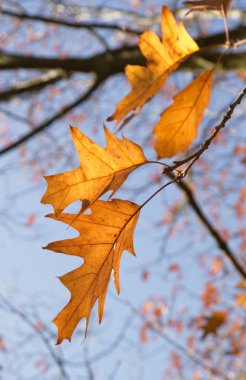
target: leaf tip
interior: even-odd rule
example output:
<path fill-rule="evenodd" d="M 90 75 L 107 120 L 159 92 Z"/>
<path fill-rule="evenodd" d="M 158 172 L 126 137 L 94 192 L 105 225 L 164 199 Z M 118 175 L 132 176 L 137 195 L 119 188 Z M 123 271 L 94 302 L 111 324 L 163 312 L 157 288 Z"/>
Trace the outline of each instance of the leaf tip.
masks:
<path fill-rule="evenodd" d="M 110 115 L 106 120 L 106 121 L 110 122 L 114 120 L 114 114 Z"/>
<path fill-rule="evenodd" d="M 79 129 L 71 125 L 69 125 L 70 129 L 70 132 L 73 138 L 74 137 L 77 135 L 78 130 Z"/>

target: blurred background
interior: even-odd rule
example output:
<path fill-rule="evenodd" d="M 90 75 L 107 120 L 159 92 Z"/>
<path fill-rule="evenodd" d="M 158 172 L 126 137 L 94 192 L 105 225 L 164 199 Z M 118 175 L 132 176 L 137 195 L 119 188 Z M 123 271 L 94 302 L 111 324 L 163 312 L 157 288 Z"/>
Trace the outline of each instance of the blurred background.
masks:
<path fill-rule="evenodd" d="M 51 321 L 69 300 L 69 293 L 57 278 L 82 264 L 80 259 L 42 250 L 49 242 L 73 237 L 77 234 L 74 229 L 43 217 L 52 211 L 51 206 L 39 204 L 47 186 L 42 176 L 77 168 L 78 160 L 68 126 L 76 126 L 98 144 L 105 146 L 103 123 L 120 138 L 123 134 L 143 147 L 146 157 L 155 160 L 153 129 L 163 109 L 171 103 L 173 96 L 201 72 L 214 66 L 220 54 L 225 51 L 224 21 L 220 12 L 207 11 L 187 13 L 189 9 L 179 1 L 166 2 L 176 17 L 182 19 L 189 32 L 202 48 L 200 53 L 190 58 L 171 76 L 158 94 L 120 131 L 105 119 L 114 112 L 116 104 L 131 90 L 124 74 L 126 64 L 145 64 L 138 47 L 139 35 L 148 28 L 161 35 L 160 20 L 162 1 L 111 1 L 53 0 L 20 1 L 0 0 L 0 215 L 1 273 L 0 288 L 0 380 L 54 379 L 123 380 L 171 379 L 204 380 L 227 379 L 246 380 L 245 302 L 237 302 L 245 293 L 245 283 L 227 257 L 228 251 L 234 255 L 242 267 L 246 268 L 245 204 L 246 200 L 245 173 L 246 158 L 245 101 L 235 110 L 232 119 L 201 158 L 193 167 L 185 181 L 185 189 L 175 184 L 164 190 L 142 210 L 135 234 L 136 257 L 123 253 L 121 268 L 121 293 L 119 297 L 111 283 L 105 305 L 105 314 L 102 324 L 98 326 L 97 309 L 93 310 L 88 335 L 84 341 L 85 322 L 81 320 L 71 343 L 65 341 L 56 347 L 56 327 Z M 233 48 L 227 49 L 216 70 L 211 101 L 199 131 L 199 136 L 187 152 L 173 159 L 180 159 L 193 152 L 210 133 L 242 88 L 245 81 L 245 4 L 243 0 L 233 0 L 227 18 Z M 149 165 L 134 172 L 116 196 L 141 204 L 167 180 L 158 165 Z M 79 211 L 80 205 L 75 203 L 68 210 Z M 212 44 L 214 49 L 205 49 Z"/>

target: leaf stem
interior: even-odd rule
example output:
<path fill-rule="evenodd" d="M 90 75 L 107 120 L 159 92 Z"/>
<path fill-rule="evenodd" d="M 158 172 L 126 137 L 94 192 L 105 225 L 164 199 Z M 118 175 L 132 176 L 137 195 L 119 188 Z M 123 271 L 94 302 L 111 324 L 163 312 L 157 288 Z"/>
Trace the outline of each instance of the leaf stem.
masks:
<path fill-rule="evenodd" d="M 171 180 L 165 184 L 161 187 L 154 193 L 141 205 L 140 206 L 139 210 L 140 210 L 150 201 L 160 192 L 165 188 L 172 184 L 173 183 L 179 181 L 181 179 L 179 175 L 176 176 Z"/>
<path fill-rule="evenodd" d="M 147 163 L 152 164 L 157 164 L 167 167 L 169 167 L 169 165 L 160 161 L 156 161 L 152 160 L 154 161 L 150 160 L 152 161 L 147 161 Z"/>

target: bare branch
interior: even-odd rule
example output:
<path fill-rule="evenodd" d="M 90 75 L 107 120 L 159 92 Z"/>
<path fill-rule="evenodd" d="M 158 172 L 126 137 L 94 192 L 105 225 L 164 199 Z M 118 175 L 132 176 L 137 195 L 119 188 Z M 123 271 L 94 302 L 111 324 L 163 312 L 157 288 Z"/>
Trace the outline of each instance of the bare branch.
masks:
<path fill-rule="evenodd" d="M 156 335 L 163 339 L 167 344 L 173 347 L 185 357 L 198 367 L 203 368 L 207 372 L 214 375 L 223 377 L 224 380 L 229 380 L 221 371 L 213 366 L 202 360 L 199 356 L 191 354 L 185 347 L 176 340 L 175 340 L 167 333 L 166 329 L 150 320 L 142 313 L 131 303 L 126 299 L 116 299 L 120 302 L 123 303 L 129 307 L 141 320 L 148 324 L 149 329 L 153 331 Z"/>
<path fill-rule="evenodd" d="M 0 70 L 27 69 L 61 69 L 66 71 L 85 72 L 83 73 L 93 72 L 97 75 L 108 77 L 115 74 L 123 72 L 127 64 L 134 65 L 145 65 L 145 60 L 137 46 L 124 46 L 114 49 L 86 58 L 63 58 L 59 57 L 50 58 L 34 56 L 18 55 L 10 54 L 0 50 Z M 180 66 L 179 70 L 202 70 L 209 65 L 216 63 L 218 58 L 218 51 L 209 51 L 205 49 L 199 53 L 187 60 Z M 229 53 L 224 56 L 219 67 L 221 71 L 236 71 L 244 69 L 244 63 L 246 59 L 246 52 L 239 52 L 237 53 Z M 219 33 L 215 35 L 197 39 L 198 45 L 204 47 L 210 45 L 219 45 L 224 44 L 225 40 L 224 34 Z M 230 32 L 230 38 L 236 40 L 241 38 L 243 31 L 241 27 Z"/>
<path fill-rule="evenodd" d="M 178 182 L 177 183 L 178 187 L 184 192 L 187 198 L 189 204 L 201 222 L 208 231 L 215 241 L 218 247 L 222 250 L 226 257 L 230 260 L 234 267 L 241 276 L 246 279 L 246 272 L 242 265 L 237 260 L 235 255 L 230 248 L 227 243 L 222 237 L 219 232 L 212 224 L 206 216 L 202 209 L 199 205 L 191 188 L 183 180 Z M 170 178 L 173 178 L 173 175 L 169 175 Z"/>
<path fill-rule="evenodd" d="M 0 101 L 5 101 L 12 97 L 26 92 L 33 91 L 38 91 L 42 89 L 48 85 L 53 84 L 62 79 L 68 76 L 67 75 L 64 71 L 65 70 L 56 69 L 58 70 L 51 70 L 36 78 L 21 82 L 15 84 L 10 88 L 1 92 L 0 93 Z"/>
<path fill-rule="evenodd" d="M 210 137 L 206 139 L 198 150 L 194 153 L 185 159 L 181 161 L 174 162 L 174 165 L 172 166 L 165 165 L 164 174 L 168 174 L 169 177 L 173 180 L 177 178 L 177 174 L 170 173 L 175 170 L 182 165 L 189 163 L 186 169 L 180 172 L 176 172 L 181 176 L 185 177 L 192 166 L 209 147 L 211 143 L 217 135 L 221 129 L 225 127 L 227 123 L 231 118 L 235 109 L 241 102 L 243 98 L 246 94 L 246 85 L 230 105 L 224 115 L 220 123 L 215 127 L 213 132 Z M 189 203 L 199 218 L 215 240 L 218 246 L 224 253 L 229 259 L 237 271 L 242 277 L 246 279 L 246 271 L 243 267 L 237 260 L 234 253 L 230 249 L 226 242 L 220 235 L 216 229 L 214 228 L 200 208 L 190 188 L 181 180 L 179 181 L 175 181 L 178 185 L 185 193 L 188 199 Z"/>
<path fill-rule="evenodd" d="M 62 117 L 67 113 L 89 98 L 92 93 L 98 88 L 102 81 L 101 79 L 97 79 L 95 82 L 88 91 L 84 94 L 78 97 L 76 100 L 64 107 L 54 115 L 50 118 L 28 133 L 23 136 L 18 140 L 10 145 L 0 150 L 0 156 L 5 154 L 6 153 L 11 151 L 25 142 L 26 142 L 38 134 L 43 131 L 53 123 Z"/>
<path fill-rule="evenodd" d="M 140 34 L 143 30 L 131 28 L 125 25 L 121 25 L 118 23 L 113 24 L 113 23 L 110 24 L 94 22 L 83 22 L 69 21 L 56 18 L 38 15 L 32 15 L 25 13 L 19 13 L 12 11 L 2 9 L 0 14 L 7 16 L 29 21 L 40 21 L 46 23 L 50 23 L 71 28 L 78 29 L 94 29 L 94 28 L 110 30 L 115 30 L 120 31 L 131 34 Z"/>
<path fill-rule="evenodd" d="M 61 378 L 65 380 L 69 380 L 70 378 L 66 371 L 64 367 L 63 362 L 60 358 L 56 353 L 53 347 L 50 343 L 49 340 L 41 329 L 37 329 L 34 324 L 29 317 L 20 310 L 17 308 L 12 304 L 1 294 L 0 295 L 0 300 L 5 307 L 10 311 L 15 314 L 20 318 L 22 319 L 25 324 L 29 326 L 41 340 L 44 344 L 50 355 L 56 364 L 59 370 L 62 377 Z"/>

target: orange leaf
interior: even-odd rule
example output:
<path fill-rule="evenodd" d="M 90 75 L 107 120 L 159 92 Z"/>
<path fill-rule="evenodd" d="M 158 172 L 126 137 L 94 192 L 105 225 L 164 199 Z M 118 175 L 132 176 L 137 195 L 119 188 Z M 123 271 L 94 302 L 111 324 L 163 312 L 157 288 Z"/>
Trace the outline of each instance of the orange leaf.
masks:
<path fill-rule="evenodd" d="M 124 250 L 135 255 L 133 244 L 133 235 L 140 211 L 139 206 L 132 202 L 115 199 L 111 201 L 97 201 L 90 207 L 92 214 L 88 215 L 61 214 L 57 217 L 53 214 L 48 215 L 49 217 L 72 226 L 79 232 L 79 236 L 75 238 L 51 243 L 45 248 L 56 252 L 60 252 L 65 254 L 78 256 L 84 259 L 84 263 L 78 268 L 60 277 L 61 282 L 68 288 L 71 294 L 71 298 L 69 302 L 57 316 L 54 321 L 58 329 L 58 336 L 57 345 L 65 339 L 71 340 L 72 335 L 77 325 L 82 318 L 86 318 L 86 335 L 92 308 L 98 299 L 98 306 L 99 324 L 103 318 L 104 304 L 112 270 L 114 271 L 114 276 L 115 286 L 119 294 L 120 289 L 119 282 L 119 271 L 121 256 Z"/>
<path fill-rule="evenodd" d="M 214 286 L 209 281 L 206 285 L 204 292 L 202 292 L 201 297 L 202 300 L 205 308 L 209 308 L 215 304 L 218 303 L 220 297 L 218 292 Z"/>
<path fill-rule="evenodd" d="M 113 115 L 108 118 L 109 121 L 116 120 L 117 125 L 132 111 L 141 107 L 157 93 L 167 78 L 178 66 L 182 61 L 190 55 L 199 50 L 199 47 L 188 33 L 181 22 L 177 24 L 170 10 L 165 6 L 162 7 L 162 32 L 163 38 L 161 42 L 158 36 L 153 31 L 145 31 L 140 37 L 139 47 L 147 62 L 147 67 L 132 65 L 126 66 L 125 73 L 130 82 L 132 89 L 130 93 L 118 104 Z"/>
<path fill-rule="evenodd" d="M 245 309 L 246 309 L 246 292 L 245 294 L 237 295 L 236 300 L 237 304 Z"/>
<path fill-rule="evenodd" d="M 243 291 L 243 293 L 239 295 L 236 296 L 236 301 L 237 305 L 242 307 L 242 308 L 246 309 L 246 280 L 242 280 L 238 283 L 237 288 L 244 290 Z"/>
<path fill-rule="evenodd" d="M 237 288 L 240 289 L 246 289 L 246 281 L 244 278 L 243 280 L 239 280 L 241 281 L 237 284 Z"/>
<path fill-rule="evenodd" d="M 216 275 L 222 270 L 223 266 L 223 261 L 221 260 L 222 259 L 218 257 L 213 260 L 212 265 L 209 271 L 210 274 L 214 276 Z"/>
<path fill-rule="evenodd" d="M 202 327 L 202 328 L 204 332 L 202 338 L 202 339 L 206 338 L 207 335 L 212 334 L 216 335 L 219 328 L 220 327 L 225 323 L 228 316 L 228 313 L 225 311 L 215 311 L 210 316 L 205 318 L 205 323 Z"/>
<path fill-rule="evenodd" d="M 76 147 L 80 161 L 80 165 L 77 169 L 56 175 L 46 176 L 45 178 L 48 184 L 48 187 L 41 201 L 44 205 L 48 203 L 52 205 L 57 216 L 70 204 L 78 200 L 83 201 L 82 211 L 90 206 L 106 192 L 112 190 L 111 197 L 125 181 L 130 173 L 138 167 L 146 163 L 146 159 L 140 146 L 125 138 L 120 140 L 111 133 L 105 127 L 105 133 L 107 144 L 106 148 L 100 147 L 81 132 L 77 128 L 71 127 L 71 132 L 75 147 Z"/>
<path fill-rule="evenodd" d="M 187 148 L 196 137 L 199 125 L 203 117 L 204 110 L 205 110 L 209 103 L 213 74 L 213 70 L 208 70 L 199 76 L 175 96 L 173 104 L 163 112 L 160 119 L 153 132 L 156 137 L 155 149 L 159 158 L 170 157 L 181 151 L 185 151 Z"/>

